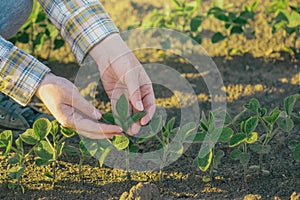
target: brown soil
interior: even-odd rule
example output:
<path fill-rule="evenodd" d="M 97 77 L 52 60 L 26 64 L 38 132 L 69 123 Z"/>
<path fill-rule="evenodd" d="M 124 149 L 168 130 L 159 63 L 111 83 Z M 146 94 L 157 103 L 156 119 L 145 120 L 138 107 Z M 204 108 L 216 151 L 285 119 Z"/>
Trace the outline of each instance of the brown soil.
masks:
<path fill-rule="evenodd" d="M 42 175 L 49 168 L 30 165 L 26 170 L 22 179 L 25 189 L 25 195 L 18 191 L 7 190 L 7 170 L 9 166 L 7 160 L 0 156 L 0 199 L 117 199 L 135 195 L 135 199 L 149 199 L 155 199 L 155 186 L 148 185 L 144 182 L 150 182 L 158 187 L 161 199 L 250 199 L 299 199 L 300 187 L 300 163 L 293 160 L 291 153 L 287 146 L 288 141 L 294 138 L 299 139 L 300 125 L 298 121 L 294 130 L 288 137 L 282 133 L 272 142 L 272 151 L 264 159 L 264 168 L 271 172 L 267 175 L 258 175 L 251 171 L 248 172 L 247 183 L 243 183 L 243 167 L 237 162 L 232 161 L 229 157 L 230 149 L 224 148 L 226 154 L 214 180 L 210 183 L 202 183 L 202 177 L 207 174 L 200 171 L 195 164 L 195 159 L 200 148 L 197 144 L 191 146 L 179 160 L 164 169 L 164 180 L 159 182 L 159 172 L 131 173 L 131 181 L 126 180 L 126 175 L 123 171 L 106 167 L 100 168 L 95 160 L 91 159 L 85 162 L 83 168 L 83 174 L 81 180 L 78 174 L 78 158 L 63 156 L 58 172 L 59 181 L 53 190 L 50 180 Z M 208 38 L 204 38 L 203 45 L 216 64 L 223 78 L 227 96 L 227 106 L 229 113 L 236 114 L 242 110 L 242 105 L 248 102 L 253 97 L 259 99 L 262 105 L 269 110 L 278 106 L 282 109 L 284 97 L 300 92 L 300 60 L 292 59 L 290 55 L 281 51 L 283 46 L 281 33 L 273 37 L 271 30 L 264 20 L 265 16 L 262 12 L 269 1 L 263 1 L 259 7 L 260 14 L 256 16 L 255 24 L 257 33 L 256 38 L 246 40 L 245 36 L 233 36 L 225 46 L 221 43 L 211 44 Z M 162 9 L 165 2 L 156 0 L 125 0 L 121 2 L 113 0 L 102 2 L 116 23 L 122 30 L 132 24 L 137 23 L 154 8 Z M 209 96 L 202 78 L 197 76 L 186 76 L 191 72 L 190 65 L 175 56 L 163 56 L 159 50 L 145 51 L 135 53 L 142 63 L 156 62 L 171 66 L 188 79 L 190 83 L 196 85 L 195 90 L 199 98 L 200 109 L 206 112 L 210 110 Z M 56 57 L 55 51 L 51 54 L 61 62 L 53 62 L 48 64 L 55 74 L 63 76 L 73 81 L 79 66 L 73 62 L 69 52 L 64 50 Z M 165 106 L 170 116 L 180 118 L 180 113 L 172 99 L 172 94 L 159 87 L 154 87 L 159 106 Z M 204 32 L 209 38 L 212 32 L 223 29 L 216 21 L 212 20 L 204 24 Z M 97 96 L 104 102 L 98 102 L 97 106 L 105 111 L 109 110 L 106 95 L 100 92 Z M 226 56 L 227 48 L 238 48 L 244 53 L 240 55 Z M 207 10 L 212 1 L 203 1 L 203 11 Z M 253 153 L 253 157 L 250 164 L 257 164 L 257 155 Z M 247 1 L 240 1 L 234 5 L 239 7 Z M 299 102 L 294 109 L 300 110 Z M 139 183 L 146 184 L 133 187 Z M 144 194 L 143 198 L 137 194 Z M 287 41 L 292 41 L 289 37 Z M 69 59 L 60 59 L 64 57 Z"/>

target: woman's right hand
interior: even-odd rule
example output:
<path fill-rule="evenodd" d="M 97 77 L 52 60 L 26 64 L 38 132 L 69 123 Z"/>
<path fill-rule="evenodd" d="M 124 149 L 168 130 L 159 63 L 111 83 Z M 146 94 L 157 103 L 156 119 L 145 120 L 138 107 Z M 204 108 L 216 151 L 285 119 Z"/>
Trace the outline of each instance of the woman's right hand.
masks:
<path fill-rule="evenodd" d="M 66 127 L 71 128 L 77 131 L 81 135 L 93 139 L 98 139 L 111 138 L 115 135 L 122 135 L 122 129 L 118 126 L 101 123 L 97 121 L 102 118 L 101 112 L 81 96 L 78 90 L 74 84 L 66 79 L 61 77 L 56 76 L 52 73 L 48 73 L 44 78 L 40 84 L 35 94 L 45 105 L 47 108 L 60 124 Z"/>

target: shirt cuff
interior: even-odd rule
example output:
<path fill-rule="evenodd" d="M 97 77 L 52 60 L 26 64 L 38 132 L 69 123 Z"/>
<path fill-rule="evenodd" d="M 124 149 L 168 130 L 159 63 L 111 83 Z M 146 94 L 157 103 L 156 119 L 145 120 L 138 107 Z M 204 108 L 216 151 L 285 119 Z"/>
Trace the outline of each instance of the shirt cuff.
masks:
<path fill-rule="evenodd" d="M 23 106 L 29 103 L 31 99 L 43 78 L 51 70 L 32 56 L 23 51 L 24 50 L 19 49 L 9 42 L 0 39 L 0 47 L 2 48 L 0 52 L 0 91 L 9 96 L 17 102 Z"/>
<path fill-rule="evenodd" d="M 119 31 L 107 13 L 104 13 L 101 4 L 95 4 L 90 6 L 79 9 L 75 12 L 71 14 L 65 22 L 61 31 L 62 35 L 70 45 L 73 52 L 78 62 L 82 63 L 85 57 L 88 53 L 92 47 L 109 35 L 113 33 L 118 33 Z"/>

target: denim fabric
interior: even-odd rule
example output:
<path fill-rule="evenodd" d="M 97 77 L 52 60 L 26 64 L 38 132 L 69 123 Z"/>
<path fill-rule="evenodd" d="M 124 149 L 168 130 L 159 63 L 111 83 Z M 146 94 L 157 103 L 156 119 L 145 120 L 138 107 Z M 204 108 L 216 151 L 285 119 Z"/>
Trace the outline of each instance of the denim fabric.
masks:
<path fill-rule="evenodd" d="M 3 38 L 7 39 L 11 37 L 16 34 L 23 24 L 25 23 L 31 12 L 33 3 L 32 0 L 1 0 L 0 3 L 0 34 Z"/>

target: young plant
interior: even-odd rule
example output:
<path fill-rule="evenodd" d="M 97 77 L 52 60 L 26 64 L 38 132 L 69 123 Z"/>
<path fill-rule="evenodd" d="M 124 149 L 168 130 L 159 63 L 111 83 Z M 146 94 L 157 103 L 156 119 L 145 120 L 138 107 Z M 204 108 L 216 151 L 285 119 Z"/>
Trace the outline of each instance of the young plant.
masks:
<path fill-rule="evenodd" d="M 217 19 L 223 22 L 226 30 L 226 31 L 225 35 L 224 33 L 218 32 L 213 35 L 211 39 L 212 43 L 217 43 L 226 39 L 228 40 L 230 36 L 234 35 L 235 34 L 243 34 L 247 35 L 250 31 L 250 34 L 254 35 L 255 33 L 249 22 L 249 21 L 254 19 L 255 13 L 257 6 L 257 2 L 255 2 L 249 6 L 245 6 L 242 11 L 236 11 L 232 12 L 225 10 L 227 9 L 222 6 L 224 5 L 216 5 L 209 10 L 207 14 L 208 16 L 212 15 L 213 16 Z M 235 51 L 240 51 L 236 49 L 230 49 L 228 53 L 229 54 Z"/>
<path fill-rule="evenodd" d="M 47 136 L 43 138 L 40 142 L 39 144 L 34 147 L 34 152 L 36 156 L 36 158 L 35 162 L 37 166 L 44 166 L 50 164 L 51 164 L 52 168 L 52 172 L 47 172 L 43 175 L 52 179 L 52 187 L 54 187 L 54 185 L 57 181 L 56 174 L 57 168 L 59 164 L 58 159 L 62 154 L 66 139 L 69 138 L 73 137 L 76 133 L 74 130 L 60 126 L 59 128 L 58 124 L 59 123 L 55 120 L 50 123 L 47 119 L 47 128 L 45 124 L 43 127 L 39 127 L 40 130 L 47 130 Z"/>
<path fill-rule="evenodd" d="M 163 169 L 166 165 L 171 163 L 178 159 L 185 151 L 185 145 L 193 142 L 195 136 L 195 132 L 197 128 L 196 124 L 194 122 L 190 122 L 186 124 L 181 127 L 174 128 L 175 122 L 175 118 L 171 118 L 167 123 L 163 123 L 162 116 L 157 116 L 153 118 L 149 124 L 150 128 L 150 133 L 144 137 L 140 137 L 137 141 L 137 145 L 138 144 L 145 142 L 151 139 L 156 140 L 160 143 L 156 148 L 157 152 L 154 154 L 149 154 L 147 151 L 143 156 L 144 159 L 156 163 L 160 163 L 159 168 L 160 182 L 163 182 L 164 178 L 163 173 Z"/>
<path fill-rule="evenodd" d="M 223 143 L 228 143 L 233 134 L 233 130 L 225 125 L 227 125 L 229 121 L 225 119 L 224 125 L 219 127 L 218 127 L 216 122 L 217 120 L 216 115 L 221 116 L 220 113 L 209 112 L 208 120 L 203 112 L 202 114 L 200 124 L 200 131 L 197 135 L 197 140 L 201 142 L 202 145 L 197 157 L 197 163 L 200 170 L 204 172 L 209 169 L 209 177 L 205 176 L 203 177 L 203 181 L 206 182 L 213 180 L 214 172 L 217 168 L 225 154 L 223 150 L 219 149 L 217 151 L 216 145 Z M 228 120 L 229 115 L 225 112 L 225 116 Z"/>
<path fill-rule="evenodd" d="M 15 140 L 15 146 L 13 146 L 13 140 L 12 131 L 8 130 L 1 133 L 0 136 L 0 148 L 6 148 L 1 155 L 6 156 L 12 151 L 16 154 L 8 160 L 9 164 L 13 166 L 9 169 L 8 174 L 10 178 L 17 181 L 17 183 L 14 181 L 9 183 L 8 186 L 9 188 L 13 189 L 19 186 L 24 194 L 24 188 L 21 181 L 22 174 L 26 168 L 26 162 L 28 162 L 29 157 L 37 147 L 41 145 L 42 141 L 46 138 L 50 131 L 51 127 L 51 123 L 46 119 L 41 118 L 34 122 L 32 129 L 28 129 Z M 25 153 L 23 146 L 23 142 L 32 147 Z"/>
<path fill-rule="evenodd" d="M 86 138 L 82 138 L 80 146 L 82 154 L 88 155 L 89 156 L 93 156 L 97 158 L 101 168 L 110 152 L 114 149 L 119 150 L 117 151 L 125 150 L 125 165 L 127 177 L 129 181 L 131 180 L 129 160 L 130 158 L 130 152 L 136 153 L 139 149 L 137 145 L 134 144 L 134 138 L 128 134 L 128 128 L 143 117 L 146 113 L 143 111 L 139 111 L 134 113 L 130 116 L 128 115 L 129 111 L 129 107 L 128 102 L 124 94 L 117 100 L 116 106 L 116 113 L 106 113 L 102 115 L 102 120 L 106 123 L 121 126 L 125 135 L 121 136 L 114 136 L 112 140 L 105 139 L 99 140 L 93 140 Z"/>
<path fill-rule="evenodd" d="M 83 162 L 91 157 L 92 157 L 88 150 L 87 149 L 83 141 L 81 140 L 79 144 L 79 148 L 75 147 L 71 145 L 64 145 L 63 149 L 63 153 L 64 153 L 69 156 L 78 156 L 79 158 L 78 172 L 80 177 L 81 182 L 82 180 L 82 166 Z"/>
<path fill-rule="evenodd" d="M 293 46 L 289 46 L 285 45 L 284 50 L 288 52 L 293 56 L 300 52 L 300 48 L 297 48 L 297 41 L 299 37 L 300 39 L 300 6 L 292 6 L 288 4 L 288 0 L 273 0 L 270 4 L 267 9 L 267 13 L 269 14 L 273 14 L 272 20 L 270 23 L 272 27 L 273 31 L 273 34 L 277 33 L 278 31 L 283 30 L 285 35 L 284 38 L 284 44 L 286 44 L 286 38 L 292 36 L 294 33 Z"/>
<path fill-rule="evenodd" d="M 199 43 L 203 41 L 200 33 L 201 29 L 202 22 L 204 21 L 205 17 L 198 12 L 201 5 L 201 0 L 195 0 L 188 2 L 185 0 L 172 0 L 173 6 L 172 10 L 168 4 L 164 11 L 164 13 L 160 13 L 156 10 L 154 10 L 150 18 L 143 21 L 142 26 L 147 27 L 160 27 L 173 29 L 187 34 Z"/>

